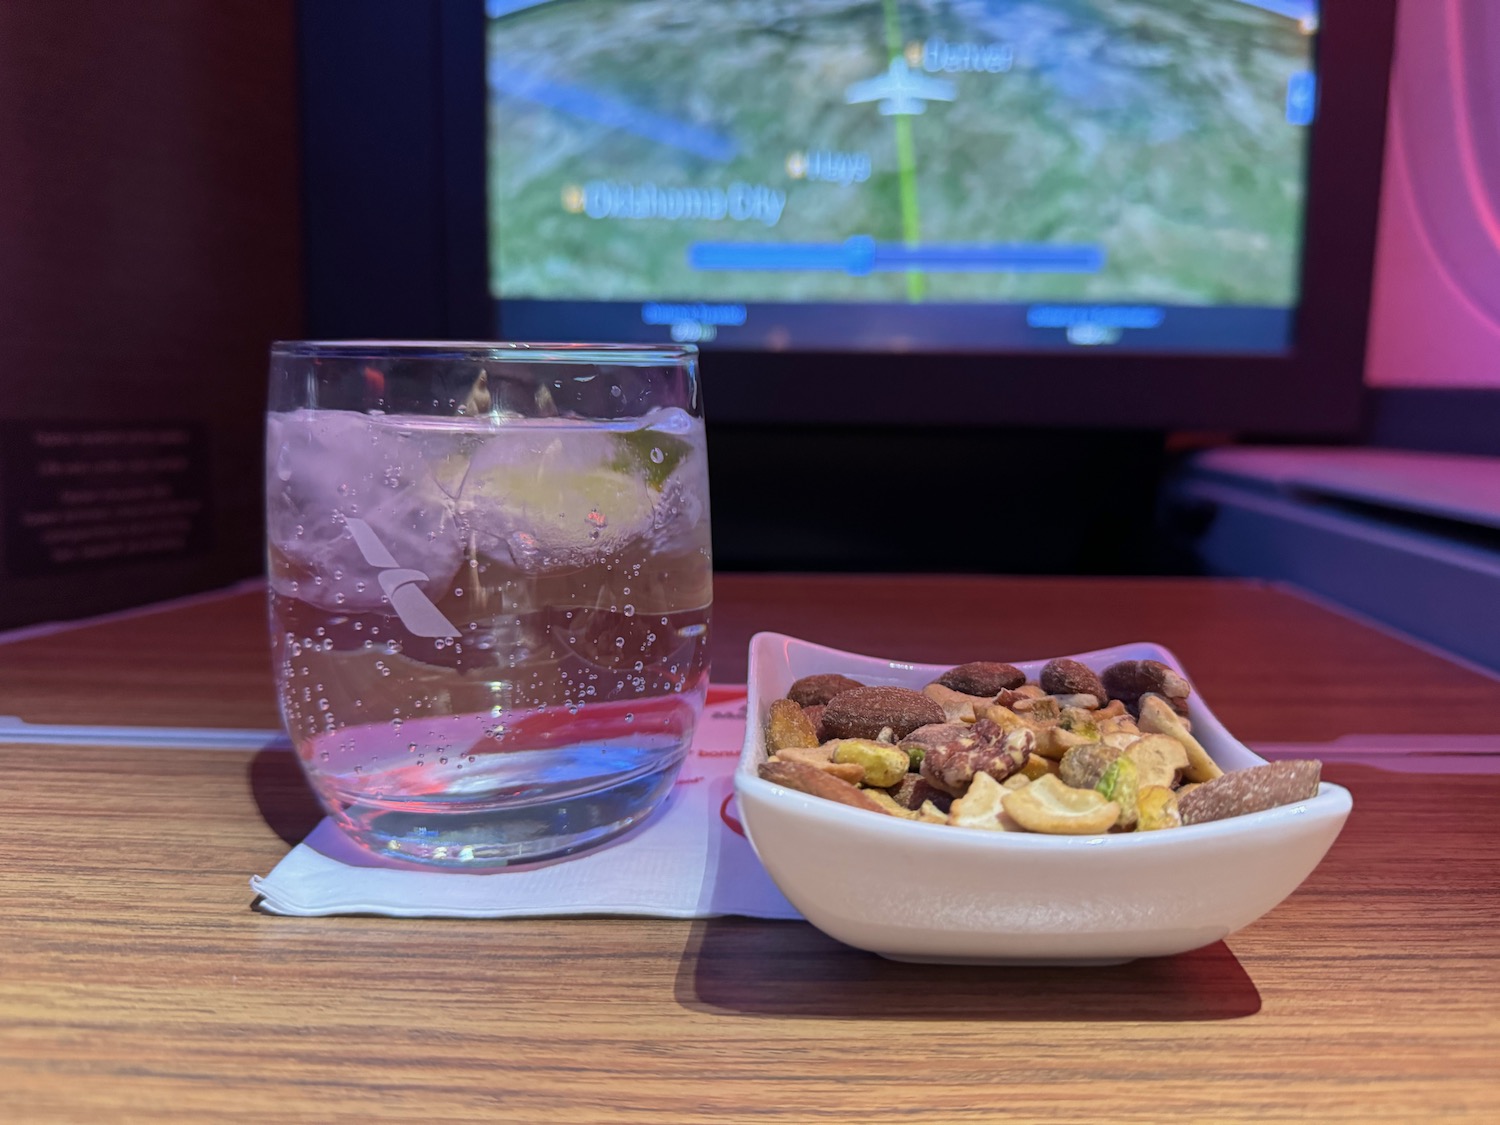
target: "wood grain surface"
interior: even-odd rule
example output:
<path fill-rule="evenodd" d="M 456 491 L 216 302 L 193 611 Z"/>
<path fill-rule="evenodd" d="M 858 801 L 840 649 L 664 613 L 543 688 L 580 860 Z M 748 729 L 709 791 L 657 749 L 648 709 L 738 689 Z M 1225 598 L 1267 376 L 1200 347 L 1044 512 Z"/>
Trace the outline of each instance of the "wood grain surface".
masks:
<path fill-rule="evenodd" d="M 1 808 L 10 846 L 0 867 L 6 950 L 0 962 L 0 1115 L 10 1121 L 376 1120 L 565 1122 L 745 1120 L 826 1121 L 1488 1121 L 1500 1116 L 1499 1037 L 1500 844 L 1483 810 L 1500 803 L 1500 777 L 1414 777 L 1338 766 L 1328 776 L 1354 790 L 1355 811 L 1340 841 L 1302 889 L 1260 922 L 1198 953 L 1099 970 L 946 968 L 896 964 L 840 946 L 803 923 L 626 920 L 416 921 L 363 917 L 295 920 L 255 913 L 246 875 L 270 868 L 317 815 L 289 753 L 7 748 Z"/>
<path fill-rule="evenodd" d="M 803 923 L 607 919 L 464 921 L 275 918 L 255 911 L 247 876 L 268 871 L 319 817 L 291 753 L 14 746 L 1 749 L 0 819 L 8 842 L 0 866 L 0 1121 L 710 1121 L 1407 1122 L 1500 1120 L 1500 847 L 1500 777 L 1402 774 L 1332 765 L 1324 775 L 1352 789 L 1356 810 L 1328 857 L 1298 892 L 1259 922 L 1200 952 L 1106 969 L 986 969 L 902 965 L 842 947 Z M 1027 657 L 1147 636 L 1167 642 L 1190 664 L 1232 728 L 1254 720 L 1257 738 L 1300 741 L 1320 683 L 1326 691 L 1316 735 L 1380 729 L 1434 730 L 1435 695 L 1446 702 L 1448 729 L 1493 730 L 1463 692 L 1494 692 L 1491 683 L 1273 590 L 1231 583 L 1091 583 L 767 578 L 728 579 L 719 585 L 720 635 L 778 625 L 873 652 L 946 660 L 988 655 L 989 630 L 1004 627 L 1003 653 Z M 0 711 L 80 697 L 79 670 L 95 674 L 106 656 L 143 687 L 115 701 L 197 724 L 214 705 L 255 717 L 268 691 L 256 598 L 174 617 L 184 632 L 145 618 L 75 634 L 71 666 L 64 635 L 23 642 L 51 662 L 52 678 L 6 651 Z M 929 616 L 967 603 L 990 605 L 946 630 Z M 210 624 L 224 651 L 214 659 L 197 632 Z M 1257 664 L 1275 639 L 1294 656 Z M 1319 661 L 1347 646 L 1346 664 Z"/>
<path fill-rule="evenodd" d="M 779 631 L 866 654 L 930 662 L 1046 657 L 1143 639 L 1172 648 L 1229 729 L 1246 741 L 1322 741 L 1353 733 L 1494 733 L 1500 730 L 1500 679 L 1477 673 L 1350 620 L 1287 590 L 1243 580 L 725 574 L 716 576 L 712 643 L 714 680 L 743 683 L 748 640 L 756 631 Z M 0 646 L 0 715 L 17 715 L 32 722 L 279 728 L 271 677 L 264 594 L 242 593 L 153 615 L 140 615 Z"/>

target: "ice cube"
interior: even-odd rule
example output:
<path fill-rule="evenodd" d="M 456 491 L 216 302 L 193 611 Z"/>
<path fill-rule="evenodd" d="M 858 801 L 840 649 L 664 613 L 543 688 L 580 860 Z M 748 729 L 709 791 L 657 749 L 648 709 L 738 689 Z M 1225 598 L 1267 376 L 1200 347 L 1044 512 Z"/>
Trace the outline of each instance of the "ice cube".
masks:
<path fill-rule="evenodd" d="M 278 592 L 298 597 L 323 608 L 355 612 L 377 608 L 385 601 L 378 574 L 391 564 L 427 574 L 429 580 L 419 584 L 431 597 L 451 588 L 464 552 L 451 494 L 468 470 L 464 445 L 452 433 L 430 434 L 411 419 L 373 417 L 350 411 L 300 410 L 268 416 L 268 461 L 277 468 L 268 490 L 267 529 L 271 546 L 286 562 L 271 567 L 270 583 Z M 346 520 L 356 517 L 366 523 L 389 557 L 373 559 L 349 531 Z"/>

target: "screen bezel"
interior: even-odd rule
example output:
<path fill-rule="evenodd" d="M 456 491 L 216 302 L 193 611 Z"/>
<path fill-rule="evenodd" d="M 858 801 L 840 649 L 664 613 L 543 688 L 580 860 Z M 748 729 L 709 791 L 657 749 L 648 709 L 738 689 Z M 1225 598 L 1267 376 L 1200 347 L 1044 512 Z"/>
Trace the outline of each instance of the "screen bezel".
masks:
<path fill-rule="evenodd" d="M 741 352 L 705 347 L 702 358 L 706 404 L 712 421 L 744 424 L 1057 426 L 1211 430 L 1271 436 L 1352 437 L 1361 425 L 1364 362 L 1385 136 L 1386 106 L 1397 0 L 1323 0 L 1318 52 L 1319 111 L 1311 132 L 1301 291 L 1291 350 L 1278 354 L 1124 353 L 1103 349 L 997 353 Z M 413 5 L 397 15 L 401 1 L 305 0 L 304 37 L 329 40 L 345 19 L 371 26 L 372 7 L 384 12 L 389 28 L 365 35 L 366 44 L 397 39 L 407 24 L 402 52 L 430 54 L 431 115 L 421 145 L 428 161 L 434 220 L 427 225 L 441 258 L 427 270 L 440 285 L 440 333 L 478 339 L 497 334 L 496 306 L 488 292 L 485 161 L 484 10 L 483 0 L 435 0 L 424 12 L 425 43 L 415 43 Z M 342 85 L 324 69 L 315 96 L 348 98 L 345 118 L 358 114 L 358 83 Z M 310 238 L 310 304 L 316 315 L 318 278 L 335 273 Z M 338 50 L 341 65 L 392 74 L 376 60 Z M 387 128 L 381 142 L 395 160 L 403 130 Z M 307 139 L 305 154 L 327 168 L 333 156 Z M 348 306 L 353 298 L 344 294 L 323 304 Z M 338 270 L 339 284 L 349 286 L 353 270 Z M 308 91 L 309 58 L 304 50 L 304 92 Z M 430 322 L 404 331 L 432 332 Z M 329 127 L 322 140 L 340 143 Z"/>

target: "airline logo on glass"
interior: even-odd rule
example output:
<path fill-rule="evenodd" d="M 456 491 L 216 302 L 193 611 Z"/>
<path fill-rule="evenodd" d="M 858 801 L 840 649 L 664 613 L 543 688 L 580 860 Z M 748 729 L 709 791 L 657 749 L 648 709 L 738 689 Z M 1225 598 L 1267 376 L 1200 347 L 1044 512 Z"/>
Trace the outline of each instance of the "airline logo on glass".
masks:
<path fill-rule="evenodd" d="M 429 576 L 418 570 L 401 567 L 367 522 L 357 518 L 347 518 L 345 523 L 366 562 L 379 570 L 377 580 L 402 624 L 415 636 L 435 638 L 458 638 L 461 634 L 415 583 L 428 581 Z"/>

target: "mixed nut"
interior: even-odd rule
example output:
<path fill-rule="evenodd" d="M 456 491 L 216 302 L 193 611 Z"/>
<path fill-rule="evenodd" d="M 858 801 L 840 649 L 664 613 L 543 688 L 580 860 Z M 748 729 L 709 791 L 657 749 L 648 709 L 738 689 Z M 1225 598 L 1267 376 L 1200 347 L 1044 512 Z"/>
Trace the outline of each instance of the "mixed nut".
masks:
<path fill-rule="evenodd" d="M 1166 829 L 1247 814 L 1310 798 L 1319 790 L 1320 762 L 1286 761 L 1225 773 L 1191 733 L 1189 682 L 1172 668 L 1155 660 L 1123 660 L 1096 672 L 1074 659 L 1048 661 L 1035 683 L 1012 664 L 979 661 L 954 667 L 921 689 L 866 685 L 838 673 L 802 677 L 768 709 L 762 779 L 864 810 L 930 823 L 994 830 L 1077 835 Z"/>

